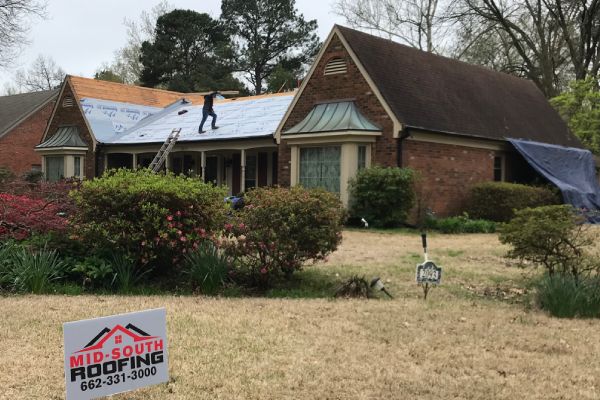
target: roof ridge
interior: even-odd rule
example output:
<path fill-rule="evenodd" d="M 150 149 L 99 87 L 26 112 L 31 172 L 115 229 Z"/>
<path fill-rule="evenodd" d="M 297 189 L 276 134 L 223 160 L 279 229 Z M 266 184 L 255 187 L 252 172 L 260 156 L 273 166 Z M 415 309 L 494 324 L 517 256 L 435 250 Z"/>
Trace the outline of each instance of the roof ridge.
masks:
<path fill-rule="evenodd" d="M 521 82 L 536 85 L 529 79 L 516 76 L 502 71 L 498 71 L 486 66 L 471 63 L 455 58 L 419 49 L 387 38 L 371 34 L 360 30 L 337 24 L 335 25 L 342 31 L 346 30 L 363 35 L 376 40 L 387 42 L 393 45 L 405 48 L 410 51 L 418 52 L 424 56 L 433 58 L 442 59 L 451 62 L 462 64 L 469 67 L 483 70 L 491 74 L 498 74 Z"/>
<path fill-rule="evenodd" d="M 121 87 L 136 88 L 134 89 L 145 90 L 155 92 L 159 92 L 171 94 L 178 94 L 185 95 L 191 93 L 185 93 L 163 89 L 151 88 L 138 85 L 121 83 L 117 82 L 101 80 L 93 78 L 71 75 L 67 75 L 67 78 L 72 79 L 72 78 L 90 81 L 98 84 L 109 85 L 116 85 Z"/>

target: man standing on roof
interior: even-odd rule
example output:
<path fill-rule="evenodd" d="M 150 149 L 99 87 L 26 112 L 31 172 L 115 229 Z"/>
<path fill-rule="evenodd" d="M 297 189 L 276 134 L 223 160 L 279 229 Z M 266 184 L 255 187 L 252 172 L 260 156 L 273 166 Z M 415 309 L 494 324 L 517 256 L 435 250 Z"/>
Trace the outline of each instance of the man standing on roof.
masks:
<path fill-rule="evenodd" d="M 216 91 L 204 96 L 204 103 L 202 112 L 203 114 L 202 120 L 198 131 L 200 135 L 206 132 L 203 129 L 204 124 L 209 116 L 213 117 L 212 118 L 212 129 L 218 129 L 218 126 L 216 126 L 216 122 L 217 116 L 214 112 L 213 106 L 214 100 L 218 93 L 217 91 Z"/>

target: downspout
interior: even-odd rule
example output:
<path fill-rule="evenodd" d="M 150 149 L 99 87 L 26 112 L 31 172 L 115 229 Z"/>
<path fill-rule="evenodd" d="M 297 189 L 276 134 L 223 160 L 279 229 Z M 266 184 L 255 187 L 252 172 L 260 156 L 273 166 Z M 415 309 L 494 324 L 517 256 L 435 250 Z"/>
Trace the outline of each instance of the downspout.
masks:
<path fill-rule="evenodd" d="M 398 139 L 397 158 L 397 166 L 401 168 L 403 167 L 403 158 L 402 154 L 403 150 L 403 146 L 402 145 L 404 140 L 410 136 L 410 134 L 407 127 L 405 129 L 400 135 Z"/>

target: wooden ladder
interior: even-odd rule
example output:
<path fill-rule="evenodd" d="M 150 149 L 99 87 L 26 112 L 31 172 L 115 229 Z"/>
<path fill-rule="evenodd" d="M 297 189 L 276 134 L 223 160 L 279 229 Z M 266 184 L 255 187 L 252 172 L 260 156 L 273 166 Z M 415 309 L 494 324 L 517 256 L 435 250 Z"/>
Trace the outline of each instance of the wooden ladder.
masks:
<path fill-rule="evenodd" d="M 182 128 L 173 129 L 167 138 L 154 158 L 150 164 L 149 169 L 156 173 L 161 169 L 167 158 L 170 152 L 175 145 L 179 137 Z"/>

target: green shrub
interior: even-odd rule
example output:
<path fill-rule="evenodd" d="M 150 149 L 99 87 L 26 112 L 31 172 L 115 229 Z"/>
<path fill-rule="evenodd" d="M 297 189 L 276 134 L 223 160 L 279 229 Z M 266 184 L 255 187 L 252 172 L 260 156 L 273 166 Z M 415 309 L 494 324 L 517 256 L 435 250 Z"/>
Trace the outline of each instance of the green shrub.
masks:
<path fill-rule="evenodd" d="M 557 273 L 561 275 L 569 275 L 577 280 L 581 275 L 594 274 L 598 272 L 600 261 L 597 255 L 593 255 L 591 251 L 594 239 L 588 230 L 588 226 L 581 224 L 583 218 L 576 213 L 572 207 L 564 205 L 524 209 L 516 212 L 514 218 L 508 223 L 502 226 L 499 238 L 502 243 L 513 246 L 508 253 L 508 257 L 528 262 L 545 267 L 550 277 Z"/>
<path fill-rule="evenodd" d="M 552 316 L 563 318 L 572 318 L 576 317 L 591 318 L 596 318 L 600 317 L 600 283 L 597 278 L 574 279 L 576 278 L 570 275 L 562 276 L 558 275 L 553 277 L 545 276 L 538 285 L 537 292 L 537 300 L 541 308 L 547 310 Z"/>
<path fill-rule="evenodd" d="M 471 219 L 466 215 L 461 216 L 437 219 L 430 217 L 426 219 L 425 226 L 429 229 L 436 230 L 446 234 L 469 233 L 494 233 L 496 230 L 496 222 L 478 219 L 477 220 Z"/>
<path fill-rule="evenodd" d="M 375 227 L 395 227 L 405 223 L 409 212 L 415 203 L 415 174 L 412 169 L 400 168 L 385 168 L 376 166 L 360 170 L 355 177 L 349 183 L 351 198 L 350 213 L 353 218 L 364 218 L 371 225 Z"/>
<path fill-rule="evenodd" d="M 52 283 L 62 278 L 65 271 L 65 264 L 60 260 L 56 251 L 44 249 L 31 251 L 26 248 L 20 248 L 12 254 L 12 260 L 10 268 L 4 272 L 4 276 L 2 280 L 8 283 L 9 287 L 16 291 L 40 294 L 48 291 Z"/>
<path fill-rule="evenodd" d="M 245 207 L 236 213 L 236 218 L 225 226 L 226 234 L 220 240 L 219 244 L 231 258 L 239 261 L 238 267 L 242 269 L 241 274 L 250 277 L 249 283 L 260 286 L 267 286 L 272 278 L 279 274 L 289 276 L 306 262 L 324 259 L 327 255 L 335 250 L 341 241 L 341 232 L 345 214 L 342 204 L 336 195 L 321 189 L 305 189 L 298 186 L 290 189 L 280 188 L 257 188 L 245 194 Z"/>
<path fill-rule="evenodd" d="M 12 270 L 13 270 L 16 254 L 20 247 L 16 242 L 12 241 L 5 241 L 0 243 L 0 289 L 7 288 L 10 283 Z"/>
<path fill-rule="evenodd" d="M 513 218 L 515 210 L 520 210 L 526 208 L 560 204 L 561 198 L 558 192 L 545 187 L 536 187 L 504 182 L 486 182 L 475 185 L 471 190 L 470 199 L 467 211 L 470 216 L 475 219 L 482 219 L 499 222 L 506 222 Z"/>
<path fill-rule="evenodd" d="M 74 266 L 71 271 L 75 275 L 79 276 L 83 286 L 98 288 L 98 287 L 102 287 L 106 288 L 111 286 L 114 281 L 115 275 L 114 269 L 112 264 L 104 258 L 97 255 L 92 255 L 79 260 L 70 259 Z"/>
<path fill-rule="evenodd" d="M 137 267 L 135 260 L 128 256 L 118 253 L 113 256 L 112 262 L 114 273 L 113 285 L 122 293 L 126 293 L 131 291 L 135 286 L 141 282 L 145 275 L 149 273 L 150 269 L 142 269 Z"/>
<path fill-rule="evenodd" d="M 217 248 L 212 242 L 206 241 L 199 246 L 196 250 L 187 255 L 185 265 L 193 291 L 199 290 L 204 294 L 213 294 L 222 288 L 228 277 L 229 265 L 227 258 L 224 253 Z"/>
<path fill-rule="evenodd" d="M 180 263 L 185 253 L 194 249 L 208 236 L 221 229 L 225 220 L 227 210 L 223 200 L 226 194 L 225 188 L 206 184 L 196 179 L 170 174 L 156 174 L 146 169 L 134 171 L 121 169 L 116 171 L 110 171 L 101 178 L 84 182 L 79 190 L 71 193 L 78 207 L 73 218 L 73 233 L 93 249 L 116 249 L 119 253 L 131 255 L 139 266 L 146 266 L 150 264 L 162 266 L 163 270 L 170 265 Z"/>

